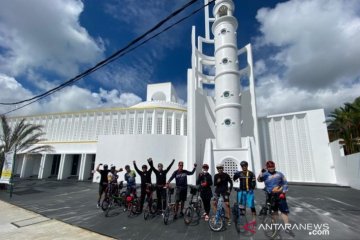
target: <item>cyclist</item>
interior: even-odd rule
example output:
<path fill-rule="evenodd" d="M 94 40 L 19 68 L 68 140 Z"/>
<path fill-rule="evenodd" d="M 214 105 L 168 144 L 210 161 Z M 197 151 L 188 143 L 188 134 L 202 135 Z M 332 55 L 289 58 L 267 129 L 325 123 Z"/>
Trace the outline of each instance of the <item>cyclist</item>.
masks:
<path fill-rule="evenodd" d="M 256 211 L 254 201 L 254 190 L 256 186 L 256 178 L 253 172 L 249 171 L 248 168 L 248 162 L 244 161 L 243 160 L 240 164 L 242 171 L 238 171 L 234 174 L 233 179 L 234 181 L 238 179 L 239 179 L 239 190 L 241 190 L 237 193 L 237 197 L 238 201 L 241 205 L 246 205 L 249 209 L 250 207 L 253 217 L 253 221 L 257 220 L 256 219 Z M 245 200 L 245 202 L 242 201 Z"/>
<path fill-rule="evenodd" d="M 188 189 L 187 180 L 187 176 L 189 175 L 193 175 L 195 172 L 197 164 L 195 162 L 193 170 L 190 172 L 186 170 L 183 169 L 183 162 L 179 161 L 178 165 L 178 169 L 174 171 L 174 172 L 170 178 L 167 183 L 167 187 L 169 185 L 171 181 L 175 178 L 176 182 L 176 193 L 175 197 L 176 199 L 175 212 L 174 219 L 177 219 L 177 214 L 179 207 L 179 202 L 181 202 L 181 207 L 180 216 L 183 217 L 184 215 L 183 211 L 185 200 L 186 202 L 187 194 L 187 187 Z"/>
<path fill-rule="evenodd" d="M 196 184 L 199 185 L 200 195 L 201 198 L 204 204 L 204 211 L 205 209 L 204 217 L 205 221 L 208 221 L 209 219 L 210 207 L 211 203 L 212 193 L 211 187 L 213 184 L 212 177 L 208 172 L 209 168 L 208 164 L 203 164 L 202 168 L 203 170 L 198 176 Z"/>
<path fill-rule="evenodd" d="M 285 196 L 288 190 L 288 183 L 283 173 L 275 170 L 275 163 L 271 160 L 266 162 L 266 169 L 262 169 L 262 170 L 257 179 L 260 182 L 265 182 L 265 189 L 268 195 L 267 199 L 273 198 L 274 201 L 272 207 L 273 212 L 273 216 L 275 219 L 278 215 L 278 210 L 280 210 L 282 218 L 285 224 L 289 224 L 289 217 L 288 219 L 289 209 L 286 200 Z M 291 235 L 294 235 L 290 229 L 286 229 L 285 232 Z"/>
<path fill-rule="evenodd" d="M 175 159 L 173 159 L 169 166 L 164 170 L 163 169 L 163 164 L 161 163 L 158 164 L 158 170 L 154 168 L 152 158 L 149 158 L 148 161 L 151 169 L 152 169 L 156 176 L 156 183 L 157 205 L 158 213 L 161 213 L 161 210 L 165 210 L 167 204 L 167 200 L 166 198 L 167 196 L 165 187 L 166 183 L 166 176 L 168 172 L 171 168 L 175 161 Z"/>
<path fill-rule="evenodd" d="M 126 165 L 125 168 L 126 172 L 124 176 L 124 178 L 127 183 L 127 195 L 131 195 L 129 194 L 132 193 L 136 194 L 136 174 L 134 170 L 131 170 L 129 165 Z"/>
<path fill-rule="evenodd" d="M 97 208 L 101 207 L 100 206 L 100 203 L 103 193 L 105 193 L 108 182 L 107 180 L 107 176 L 110 171 L 107 164 L 104 165 L 102 163 L 101 163 L 97 166 L 96 171 L 99 172 L 101 177 L 100 176 L 99 189 L 99 196 L 97 202 Z M 101 170 L 100 171 L 100 166 L 101 166 L 103 165 L 103 169 Z"/>
<path fill-rule="evenodd" d="M 226 217 L 228 220 L 227 224 L 231 226 L 230 209 L 230 204 L 229 199 L 230 193 L 233 187 L 233 183 L 230 177 L 227 173 L 224 172 L 224 168 L 223 164 L 218 164 L 216 167 L 218 171 L 218 172 L 214 177 L 215 193 L 217 197 L 223 196 L 226 207 L 225 208 L 225 213 Z M 215 206 L 215 213 L 217 210 L 217 206 Z M 230 189 L 229 186 L 228 186 L 230 183 Z"/>
<path fill-rule="evenodd" d="M 135 169 L 138 174 L 140 175 L 141 179 L 141 188 L 140 207 L 140 213 L 142 212 L 146 194 L 147 194 L 146 190 L 147 184 L 152 184 L 151 180 L 151 176 L 152 170 L 153 169 L 147 170 L 147 165 L 142 165 L 142 171 L 140 171 L 137 167 L 136 162 L 134 159 L 133 164 Z"/>
<path fill-rule="evenodd" d="M 118 176 L 117 173 L 123 171 L 123 169 L 121 168 L 118 170 L 117 171 L 115 166 L 111 166 L 110 171 L 107 176 L 108 183 L 109 187 L 111 185 L 116 185 L 117 183 Z M 112 190 L 115 191 L 111 193 L 114 193 L 116 190 L 117 192 L 117 188 L 113 188 Z"/>

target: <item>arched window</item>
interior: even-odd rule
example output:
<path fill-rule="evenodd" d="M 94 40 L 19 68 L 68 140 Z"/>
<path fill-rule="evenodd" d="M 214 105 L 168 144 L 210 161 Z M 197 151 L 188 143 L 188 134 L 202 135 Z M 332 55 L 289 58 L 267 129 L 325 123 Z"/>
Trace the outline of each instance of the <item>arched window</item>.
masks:
<path fill-rule="evenodd" d="M 228 173 L 232 179 L 233 177 L 235 173 L 235 172 L 239 170 L 238 167 L 238 165 L 236 161 L 232 159 L 228 158 L 223 161 L 224 168 L 224 172 Z"/>
<path fill-rule="evenodd" d="M 152 95 L 151 100 L 154 101 L 166 101 L 166 95 L 162 92 L 156 92 Z"/>

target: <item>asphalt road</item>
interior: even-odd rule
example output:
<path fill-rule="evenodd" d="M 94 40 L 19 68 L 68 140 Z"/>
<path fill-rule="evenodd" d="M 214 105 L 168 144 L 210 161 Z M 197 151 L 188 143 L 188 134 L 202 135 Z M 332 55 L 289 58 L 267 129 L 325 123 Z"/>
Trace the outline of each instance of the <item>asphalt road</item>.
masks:
<path fill-rule="evenodd" d="M 119 210 L 112 212 L 110 217 L 105 217 L 104 213 L 96 207 L 98 184 L 87 182 L 79 182 L 72 180 L 61 181 L 45 180 L 18 180 L 15 184 L 14 194 L 10 200 L 8 192 L 0 191 L 0 199 L 40 214 L 49 218 L 55 219 L 115 238 L 132 240 L 139 239 L 171 239 L 175 240 L 180 239 L 192 240 L 199 239 L 223 240 L 232 239 L 266 239 L 259 220 L 255 235 L 249 232 L 238 234 L 233 225 L 229 227 L 224 231 L 216 233 L 210 230 L 207 223 L 203 220 L 191 226 L 186 226 L 181 218 L 166 225 L 163 224 L 161 215 L 145 221 L 142 215 L 130 218 L 123 212 Z M 290 210 L 290 223 L 303 229 L 294 228 L 295 238 L 281 231 L 278 239 L 360 239 L 360 191 L 349 188 L 330 186 L 314 186 L 290 185 L 287 197 Z M 258 212 L 264 201 L 264 194 L 262 190 L 256 190 L 255 195 L 257 210 Z M 316 223 L 322 230 L 326 230 L 327 225 L 329 231 L 314 231 Z"/>

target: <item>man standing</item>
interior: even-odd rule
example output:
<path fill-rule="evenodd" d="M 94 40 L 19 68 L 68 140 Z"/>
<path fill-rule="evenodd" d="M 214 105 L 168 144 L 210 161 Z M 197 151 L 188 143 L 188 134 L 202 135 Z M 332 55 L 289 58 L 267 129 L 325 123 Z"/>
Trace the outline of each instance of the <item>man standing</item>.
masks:
<path fill-rule="evenodd" d="M 183 169 L 183 164 L 185 164 L 181 161 L 179 161 L 178 165 L 178 169 L 174 171 L 174 172 L 170 178 L 167 183 L 168 186 L 175 177 L 176 183 L 176 194 L 175 198 L 176 198 L 175 212 L 174 219 L 178 218 L 177 217 L 178 210 L 179 206 L 179 202 L 181 202 L 181 209 L 180 216 L 184 215 L 183 211 L 185 200 L 186 202 L 187 194 L 187 186 L 188 188 L 187 181 L 187 176 L 189 175 L 193 175 L 195 172 L 197 164 L 195 162 L 193 170 L 190 172 L 186 170 Z"/>
<path fill-rule="evenodd" d="M 156 181 L 157 207 L 158 211 L 165 210 L 167 203 L 166 204 L 167 199 L 166 198 L 166 189 L 164 188 L 166 184 L 166 176 L 168 172 L 171 168 L 175 161 L 175 159 L 173 159 L 169 166 L 168 165 L 167 169 L 163 170 L 163 164 L 159 163 L 158 166 L 158 170 L 154 168 L 152 158 L 149 158 L 148 160 L 150 167 L 154 172 L 156 176 Z"/>
<path fill-rule="evenodd" d="M 147 165 L 142 165 L 142 171 L 140 171 L 137 167 L 135 159 L 133 162 L 136 172 L 140 175 L 141 179 L 141 188 L 140 207 L 140 213 L 142 212 L 145 199 L 146 193 L 146 188 L 147 184 L 152 184 L 151 181 L 151 177 L 152 169 L 148 170 L 147 169 Z"/>
<path fill-rule="evenodd" d="M 208 221 L 209 219 L 210 207 L 211 203 L 212 193 L 211 187 L 213 184 L 212 177 L 208 172 L 209 167 L 208 164 L 203 164 L 202 168 L 203 170 L 199 175 L 196 184 L 199 185 L 200 196 L 204 204 L 205 216 L 205 221 Z"/>
<path fill-rule="evenodd" d="M 225 211 L 226 217 L 228 220 L 227 224 L 231 226 L 230 211 L 230 206 L 229 199 L 230 193 L 233 187 L 233 183 L 230 177 L 227 173 L 224 172 L 224 168 L 223 164 L 218 164 L 216 167 L 218 171 L 218 172 L 214 177 L 215 193 L 218 197 L 223 196 L 226 207 L 225 206 Z M 230 189 L 229 186 L 228 186 L 230 183 Z"/>
<path fill-rule="evenodd" d="M 288 189 L 288 183 L 283 173 L 275 170 L 275 163 L 271 160 L 266 162 L 266 169 L 262 169 L 262 170 L 257 179 L 260 182 L 265 182 L 265 189 L 267 193 L 267 200 L 273 199 L 272 209 L 273 211 L 273 217 L 276 218 L 278 217 L 278 210 L 280 210 L 282 218 L 285 224 L 289 224 L 289 217 L 288 219 L 289 209 L 286 200 L 285 194 L 287 193 Z M 286 229 L 285 232 L 293 236 L 293 232 L 290 229 Z"/>
<path fill-rule="evenodd" d="M 256 186 L 256 179 L 254 173 L 248 170 L 248 164 L 246 161 L 242 161 L 240 164 L 242 171 L 238 171 L 234 174 L 233 179 L 235 182 L 238 178 L 239 180 L 239 190 L 237 194 L 237 197 L 238 203 L 251 209 L 251 210 L 253 217 L 253 221 L 257 220 L 256 219 L 256 212 L 254 200 L 254 190 Z"/>
<path fill-rule="evenodd" d="M 128 196 L 131 192 L 132 193 L 136 194 L 136 174 L 134 170 L 131 170 L 129 165 L 126 165 L 125 168 L 126 172 L 124 176 L 124 178 L 127 183 L 127 194 Z"/>
<path fill-rule="evenodd" d="M 99 189 L 99 195 L 97 203 L 97 208 L 101 207 L 100 206 L 100 204 L 103 193 L 105 193 L 106 188 L 108 183 L 108 179 L 107 178 L 108 174 L 110 171 L 107 164 L 105 164 L 102 170 L 100 170 L 100 166 L 104 165 L 101 162 L 97 167 L 96 170 L 98 173 L 99 171 L 101 178 L 100 176 Z"/>

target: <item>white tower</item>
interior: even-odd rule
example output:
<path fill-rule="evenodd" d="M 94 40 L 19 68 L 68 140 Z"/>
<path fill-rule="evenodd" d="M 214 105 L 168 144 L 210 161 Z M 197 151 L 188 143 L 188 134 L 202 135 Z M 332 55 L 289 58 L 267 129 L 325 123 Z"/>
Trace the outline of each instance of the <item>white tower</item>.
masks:
<path fill-rule="evenodd" d="M 213 9 L 213 15 L 215 16 L 215 20 L 212 26 L 212 32 L 214 36 L 214 40 L 215 50 L 214 54 L 215 58 L 215 100 L 216 126 L 216 145 L 218 149 L 241 148 L 241 115 L 240 92 L 240 74 L 238 64 L 238 53 L 236 33 L 238 25 L 236 18 L 233 15 L 234 5 L 232 0 L 217 0 Z"/>
<path fill-rule="evenodd" d="M 211 175 L 217 172 L 215 166 L 219 163 L 224 164 L 224 170 L 232 176 L 234 172 L 240 169 L 240 161 L 248 161 L 250 169 L 255 171 L 261 168 L 255 96 L 254 85 L 252 56 L 250 43 L 239 50 L 237 46 L 237 33 L 238 23 L 234 15 L 235 6 L 232 0 L 217 0 L 214 5 L 212 17 L 210 18 L 209 7 L 205 7 L 205 36 L 196 36 L 194 26 L 192 30 L 192 68 L 188 70 L 188 119 L 187 124 L 188 128 L 187 143 L 187 163 L 191 164 L 195 162 L 199 164 L 206 163 L 210 166 Z M 206 55 L 206 51 L 208 46 L 214 46 L 214 55 Z M 239 55 L 247 63 L 245 67 L 239 67 Z M 205 89 L 215 87 L 215 96 L 213 96 Z M 248 85 L 241 89 L 241 79 L 247 80 Z M 211 0 L 204 0 L 206 5 Z M 209 69 L 216 69 L 210 72 Z M 195 178 L 190 181 L 194 182 Z"/>

